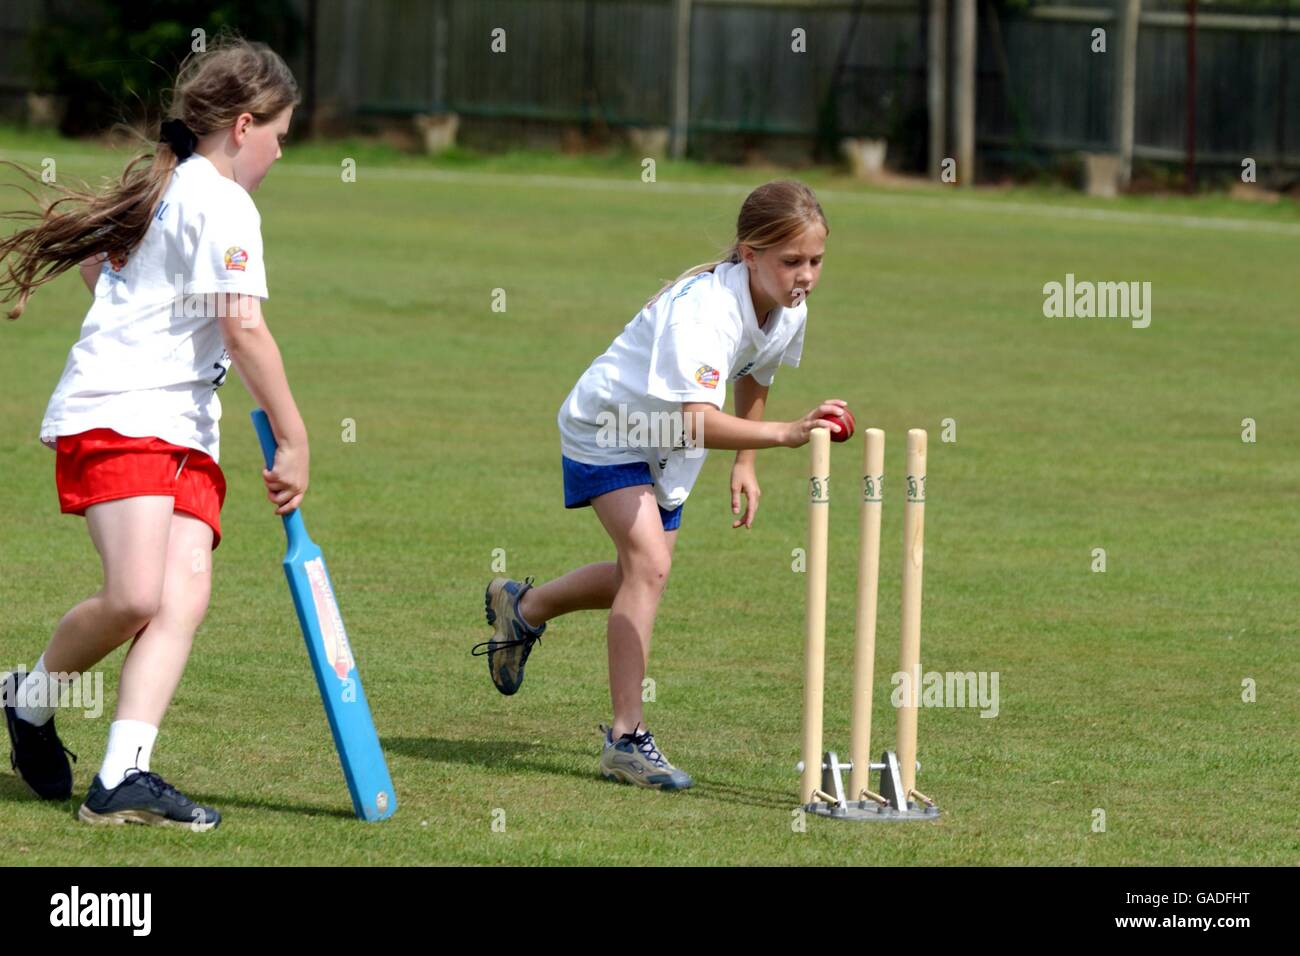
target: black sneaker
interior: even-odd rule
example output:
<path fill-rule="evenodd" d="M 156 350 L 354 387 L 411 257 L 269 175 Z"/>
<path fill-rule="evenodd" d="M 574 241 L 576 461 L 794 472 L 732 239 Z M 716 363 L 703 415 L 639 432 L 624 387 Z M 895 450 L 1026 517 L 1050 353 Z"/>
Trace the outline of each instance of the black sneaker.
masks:
<path fill-rule="evenodd" d="M 69 756 L 75 761 L 77 756 L 64 747 L 56 732 L 54 716 L 39 727 L 20 719 L 17 714 L 17 688 L 26 677 L 25 672 L 15 672 L 5 676 L 0 683 L 0 692 L 8 734 L 11 742 L 11 765 L 18 775 L 37 796 L 44 800 L 65 801 L 71 796 L 73 780 Z"/>
<path fill-rule="evenodd" d="M 130 770 L 120 785 L 110 790 L 104 787 L 97 773 L 77 816 L 84 822 L 102 825 L 117 825 L 131 823 L 159 826 L 187 827 L 197 832 L 216 828 L 220 823 L 220 815 L 217 810 L 196 804 L 165 781 L 156 773 Z"/>

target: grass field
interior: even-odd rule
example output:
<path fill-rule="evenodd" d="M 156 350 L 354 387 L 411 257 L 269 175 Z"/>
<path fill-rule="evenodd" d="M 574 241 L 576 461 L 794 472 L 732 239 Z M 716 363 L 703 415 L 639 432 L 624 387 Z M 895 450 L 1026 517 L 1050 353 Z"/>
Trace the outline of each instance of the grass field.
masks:
<path fill-rule="evenodd" d="M 822 283 L 812 297 L 803 366 L 777 374 L 768 416 L 792 419 L 826 396 L 848 399 L 860 424 L 888 430 L 886 474 L 900 475 L 906 428 L 930 429 L 923 661 L 926 671 L 998 672 L 1001 696 L 995 719 L 968 707 L 921 710 L 919 786 L 943 807 L 939 823 L 866 829 L 814 818 L 795 830 L 805 579 L 790 566 L 806 535 L 806 449 L 761 452 L 762 503 L 753 530 L 731 531 L 727 452 L 713 452 L 687 509 L 651 657 L 649 723 L 670 758 L 698 781 L 684 794 L 652 794 L 597 779 L 598 723 L 609 719 L 603 615 L 591 611 L 552 623 L 515 698 L 500 697 L 469 646 L 486 637 L 481 596 L 498 548 L 512 577 L 546 579 L 614 553 L 591 510 L 564 510 L 555 411 L 577 377 L 660 284 L 727 243 L 743 193 L 778 172 L 664 163 L 645 185 L 637 157 L 458 156 L 436 163 L 349 143 L 292 150 L 257 194 L 270 266 L 269 316 L 312 437 L 313 479 L 303 513 L 328 558 L 400 798 L 398 815 L 378 826 L 354 821 L 280 568 L 284 536 L 263 495 L 248 396 L 234 374 L 226 388 L 221 462 L 229 483 L 210 612 L 154 755 L 154 768 L 226 816 L 209 835 L 86 827 L 72 816 L 102 756 L 121 650 L 103 663 L 109 711 L 97 721 L 61 714 L 63 739 L 79 755 L 74 802 L 38 804 L 10 771 L 0 772 L 0 826 L 15 862 L 63 864 L 1238 864 L 1300 864 L 1300 665 L 1296 656 L 1300 431 L 1294 400 L 1300 217 L 1295 208 L 1151 197 L 1103 203 L 1055 192 L 878 191 L 810 171 L 832 226 Z M 78 278 L 69 275 L 37 294 L 22 321 L 0 327 L 0 668 L 33 663 L 59 616 L 102 583 L 83 520 L 58 514 L 51 453 L 36 441 L 42 414 L 89 303 Z M 832 511 L 826 746 L 846 752 L 857 511 L 843 491 Z M 1151 281 L 1155 311 L 1149 329 L 1120 320 L 1044 318 L 1042 285 L 1065 278 Z M 887 681 L 896 664 L 902 493 L 886 485 L 874 752 L 893 740 Z M 120 155 L 11 130 L 0 135 L 0 158 L 59 158 L 61 173 L 91 176 L 119 168 Z M 861 461 L 858 440 L 833 455 L 843 490 Z M 358 182 L 339 182 L 340 157 L 358 158 Z M 507 290 L 507 312 L 492 312 L 493 289 Z M 1242 419 L 1257 422 L 1258 441 L 1242 442 Z M 341 441 L 343 419 L 356 421 L 356 443 Z M 1106 549 L 1107 571 L 1092 572 L 1095 548 Z M 939 440 L 947 418 L 956 420 L 956 442 Z"/>

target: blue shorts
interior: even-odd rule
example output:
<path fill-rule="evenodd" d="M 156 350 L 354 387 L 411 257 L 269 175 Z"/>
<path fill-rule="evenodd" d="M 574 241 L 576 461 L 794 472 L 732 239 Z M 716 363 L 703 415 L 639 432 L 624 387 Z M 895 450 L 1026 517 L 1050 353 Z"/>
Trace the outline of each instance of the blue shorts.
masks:
<path fill-rule="evenodd" d="M 654 481 L 648 464 L 643 462 L 609 465 L 594 465 L 578 462 L 562 455 L 565 507 L 571 509 L 589 506 L 592 498 L 621 488 L 642 485 L 653 485 Z M 683 504 L 671 511 L 659 507 L 664 530 L 669 531 L 679 529 Z"/>

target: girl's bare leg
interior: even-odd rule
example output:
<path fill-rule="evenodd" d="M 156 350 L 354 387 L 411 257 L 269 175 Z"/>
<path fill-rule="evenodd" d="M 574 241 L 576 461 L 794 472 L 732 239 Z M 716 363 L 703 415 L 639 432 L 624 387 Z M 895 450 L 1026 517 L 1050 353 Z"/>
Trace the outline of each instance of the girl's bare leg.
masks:
<path fill-rule="evenodd" d="M 87 671 L 122 643 L 142 631 L 157 612 L 161 602 L 174 500 L 169 496 L 139 496 L 96 504 L 86 509 L 86 520 L 91 537 L 100 555 L 104 573 L 104 584 L 100 591 L 74 606 L 59 622 L 44 654 L 46 672 L 73 674 Z"/>
<path fill-rule="evenodd" d="M 123 662 L 115 719 L 138 721 L 159 727 L 184 671 L 195 633 L 206 613 L 210 591 L 213 532 L 206 523 L 187 514 L 175 513 L 172 517 L 163 591 L 158 610 L 134 641 Z"/>
<path fill-rule="evenodd" d="M 652 487 L 643 485 L 619 489 L 593 499 L 593 507 L 617 548 L 617 586 L 610 607 L 607 637 L 611 697 L 614 713 L 613 734 L 615 738 L 634 730 L 643 723 L 642 688 L 659 601 L 667 582 L 671 566 L 670 533 L 664 531 Z"/>
<path fill-rule="evenodd" d="M 618 562 L 599 562 L 583 566 L 549 582 L 529 589 L 520 601 L 520 612 L 529 624 L 538 627 L 555 617 L 581 610 L 598 610 L 611 608 L 621 583 L 622 577 Z M 677 533 L 675 529 L 664 533 L 667 540 L 670 560 L 674 549 Z"/>

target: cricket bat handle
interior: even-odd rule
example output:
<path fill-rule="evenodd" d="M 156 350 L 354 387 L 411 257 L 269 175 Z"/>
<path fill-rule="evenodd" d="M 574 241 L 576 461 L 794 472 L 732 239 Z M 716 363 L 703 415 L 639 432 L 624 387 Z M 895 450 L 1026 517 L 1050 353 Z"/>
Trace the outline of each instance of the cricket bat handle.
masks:
<path fill-rule="evenodd" d="M 274 466 L 275 456 L 278 446 L 269 418 L 261 408 L 255 408 L 250 415 L 263 455 L 266 468 L 270 471 Z M 282 516 L 286 532 L 291 542 L 295 541 L 306 531 L 299 509 Z"/>

